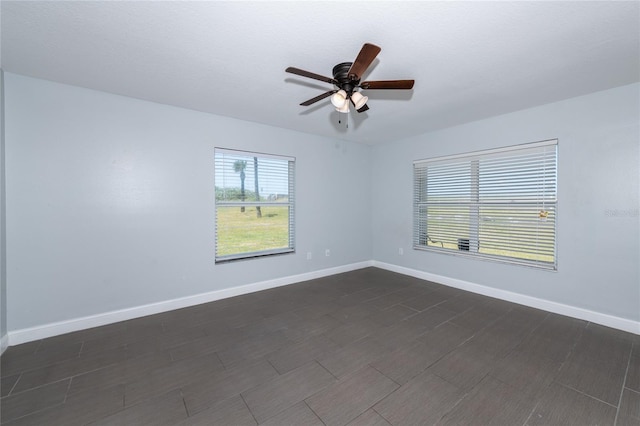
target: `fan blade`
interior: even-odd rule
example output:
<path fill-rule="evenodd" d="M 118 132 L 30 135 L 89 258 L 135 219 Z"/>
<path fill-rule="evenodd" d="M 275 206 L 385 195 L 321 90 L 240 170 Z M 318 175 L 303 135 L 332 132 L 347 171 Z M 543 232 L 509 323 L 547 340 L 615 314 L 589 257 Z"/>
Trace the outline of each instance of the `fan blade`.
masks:
<path fill-rule="evenodd" d="M 384 81 L 367 81 L 360 84 L 360 86 L 364 89 L 412 89 L 414 85 L 414 80 L 388 80 Z"/>
<path fill-rule="evenodd" d="M 284 71 L 294 74 L 314 79 L 333 84 L 337 84 L 337 81 L 332 78 L 327 77 L 293 67 L 289 67 Z"/>
<path fill-rule="evenodd" d="M 367 104 L 363 105 L 360 109 L 357 109 L 357 112 L 360 113 L 367 111 L 369 108 Z"/>
<path fill-rule="evenodd" d="M 362 75 L 371 64 L 375 58 L 381 50 L 381 48 L 373 44 L 365 43 L 362 48 L 353 64 L 351 66 L 348 72 L 348 77 L 353 80 L 359 80 Z"/>
<path fill-rule="evenodd" d="M 338 91 L 336 90 L 332 90 L 324 93 L 320 95 L 306 101 L 300 104 L 302 106 L 308 106 L 319 101 L 328 97 Z"/>

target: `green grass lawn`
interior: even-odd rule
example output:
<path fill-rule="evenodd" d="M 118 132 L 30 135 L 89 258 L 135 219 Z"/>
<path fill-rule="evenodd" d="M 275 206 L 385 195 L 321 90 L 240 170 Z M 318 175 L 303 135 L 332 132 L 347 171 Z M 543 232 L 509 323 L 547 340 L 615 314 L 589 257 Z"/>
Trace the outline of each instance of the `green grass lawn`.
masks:
<path fill-rule="evenodd" d="M 548 219 L 535 224 L 540 227 L 538 235 L 530 231 L 523 231 L 523 227 L 532 228 L 531 220 L 537 221 L 538 209 L 525 210 L 501 211 L 488 209 L 480 212 L 479 249 L 480 254 L 509 257 L 519 259 L 550 263 L 554 263 L 554 255 L 553 230 L 555 222 L 555 211 L 550 211 Z M 428 242 L 427 245 L 431 247 L 438 247 L 458 251 L 457 238 L 470 238 L 469 221 L 469 214 L 467 210 L 456 208 L 448 208 L 430 207 L 426 227 L 427 233 L 435 242 Z M 540 253 L 531 253 L 528 246 L 534 242 Z M 457 215 L 461 220 L 457 223 L 446 218 L 450 215 Z M 483 221 L 482 218 L 493 217 L 494 221 Z M 508 216 L 514 216 L 516 221 L 508 220 Z M 527 238 L 539 238 L 535 241 L 528 241 Z"/>
<path fill-rule="evenodd" d="M 239 207 L 229 207 L 217 206 L 217 256 L 278 249 L 289 247 L 289 229 L 288 206 L 265 206 L 261 207 L 262 217 L 258 219 L 255 207 L 246 207 L 243 213 Z"/>

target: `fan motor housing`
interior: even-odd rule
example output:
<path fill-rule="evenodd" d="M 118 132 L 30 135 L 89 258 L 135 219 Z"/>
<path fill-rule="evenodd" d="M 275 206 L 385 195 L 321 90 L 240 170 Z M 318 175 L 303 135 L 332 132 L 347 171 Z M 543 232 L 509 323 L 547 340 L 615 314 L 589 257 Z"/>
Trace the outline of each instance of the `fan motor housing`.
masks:
<path fill-rule="evenodd" d="M 358 85 L 360 80 L 353 80 L 349 78 L 348 73 L 352 65 L 352 62 L 344 62 L 338 64 L 334 66 L 332 71 L 334 79 L 339 83 L 339 87 L 344 90 L 348 93 L 351 93 Z"/>

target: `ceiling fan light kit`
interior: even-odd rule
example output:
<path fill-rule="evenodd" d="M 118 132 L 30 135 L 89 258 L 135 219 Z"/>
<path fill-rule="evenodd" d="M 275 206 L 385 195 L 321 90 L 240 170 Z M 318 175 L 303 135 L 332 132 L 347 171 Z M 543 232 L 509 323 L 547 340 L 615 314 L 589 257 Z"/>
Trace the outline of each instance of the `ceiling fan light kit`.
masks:
<path fill-rule="evenodd" d="M 349 113 L 349 103 L 353 103 L 356 111 L 360 113 L 368 110 L 368 97 L 363 95 L 357 89 L 363 90 L 374 89 L 386 89 L 409 90 L 413 88 L 414 80 L 389 80 L 360 82 L 362 74 L 366 71 L 381 50 L 378 46 L 365 42 L 354 62 L 343 62 L 334 66 L 332 71 L 333 79 L 294 67 L 289 67 L 284 71 L 294 74 L 333 84 L 336 88 L 301 103 L 300 106 L 307 106 L 331 96 L 331 102 L 338 112 Z"/>
<path fill-rule="evenodd" d="M 351 96 L 351 100 L 356 108 L 356 110 L 360 109 L 365 105 L 368 100 L 368 96 L 364 96 L 359 92 L 353 92 Z"/>
<path fill-rule="evenodd" d="M 342 108 L 347 102 L 347 95 L 346 91 L 341 89 L 332 95 L 331 99 L 331 103 L 338 109 Z"/>

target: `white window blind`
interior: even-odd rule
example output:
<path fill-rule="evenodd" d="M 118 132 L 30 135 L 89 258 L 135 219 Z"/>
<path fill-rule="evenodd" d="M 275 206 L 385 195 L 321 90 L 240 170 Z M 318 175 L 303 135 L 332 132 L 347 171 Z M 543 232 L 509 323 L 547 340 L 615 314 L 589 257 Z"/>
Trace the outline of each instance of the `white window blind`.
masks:
<path fill-rule="evenodd" d="M 424 160 L 414 161 L 414 248 L 497 260 L 556 270 L 557 166 L 557 139 L 506 148 Z"/>
<path fill-rule="evenodd" d="M 215 153 L 215 258 L 217 262 L 291 252 L 294 252 L 294 219 L 295 215 L 294 202 L 294 182 L 295 158 L 216 148 Z"/>

